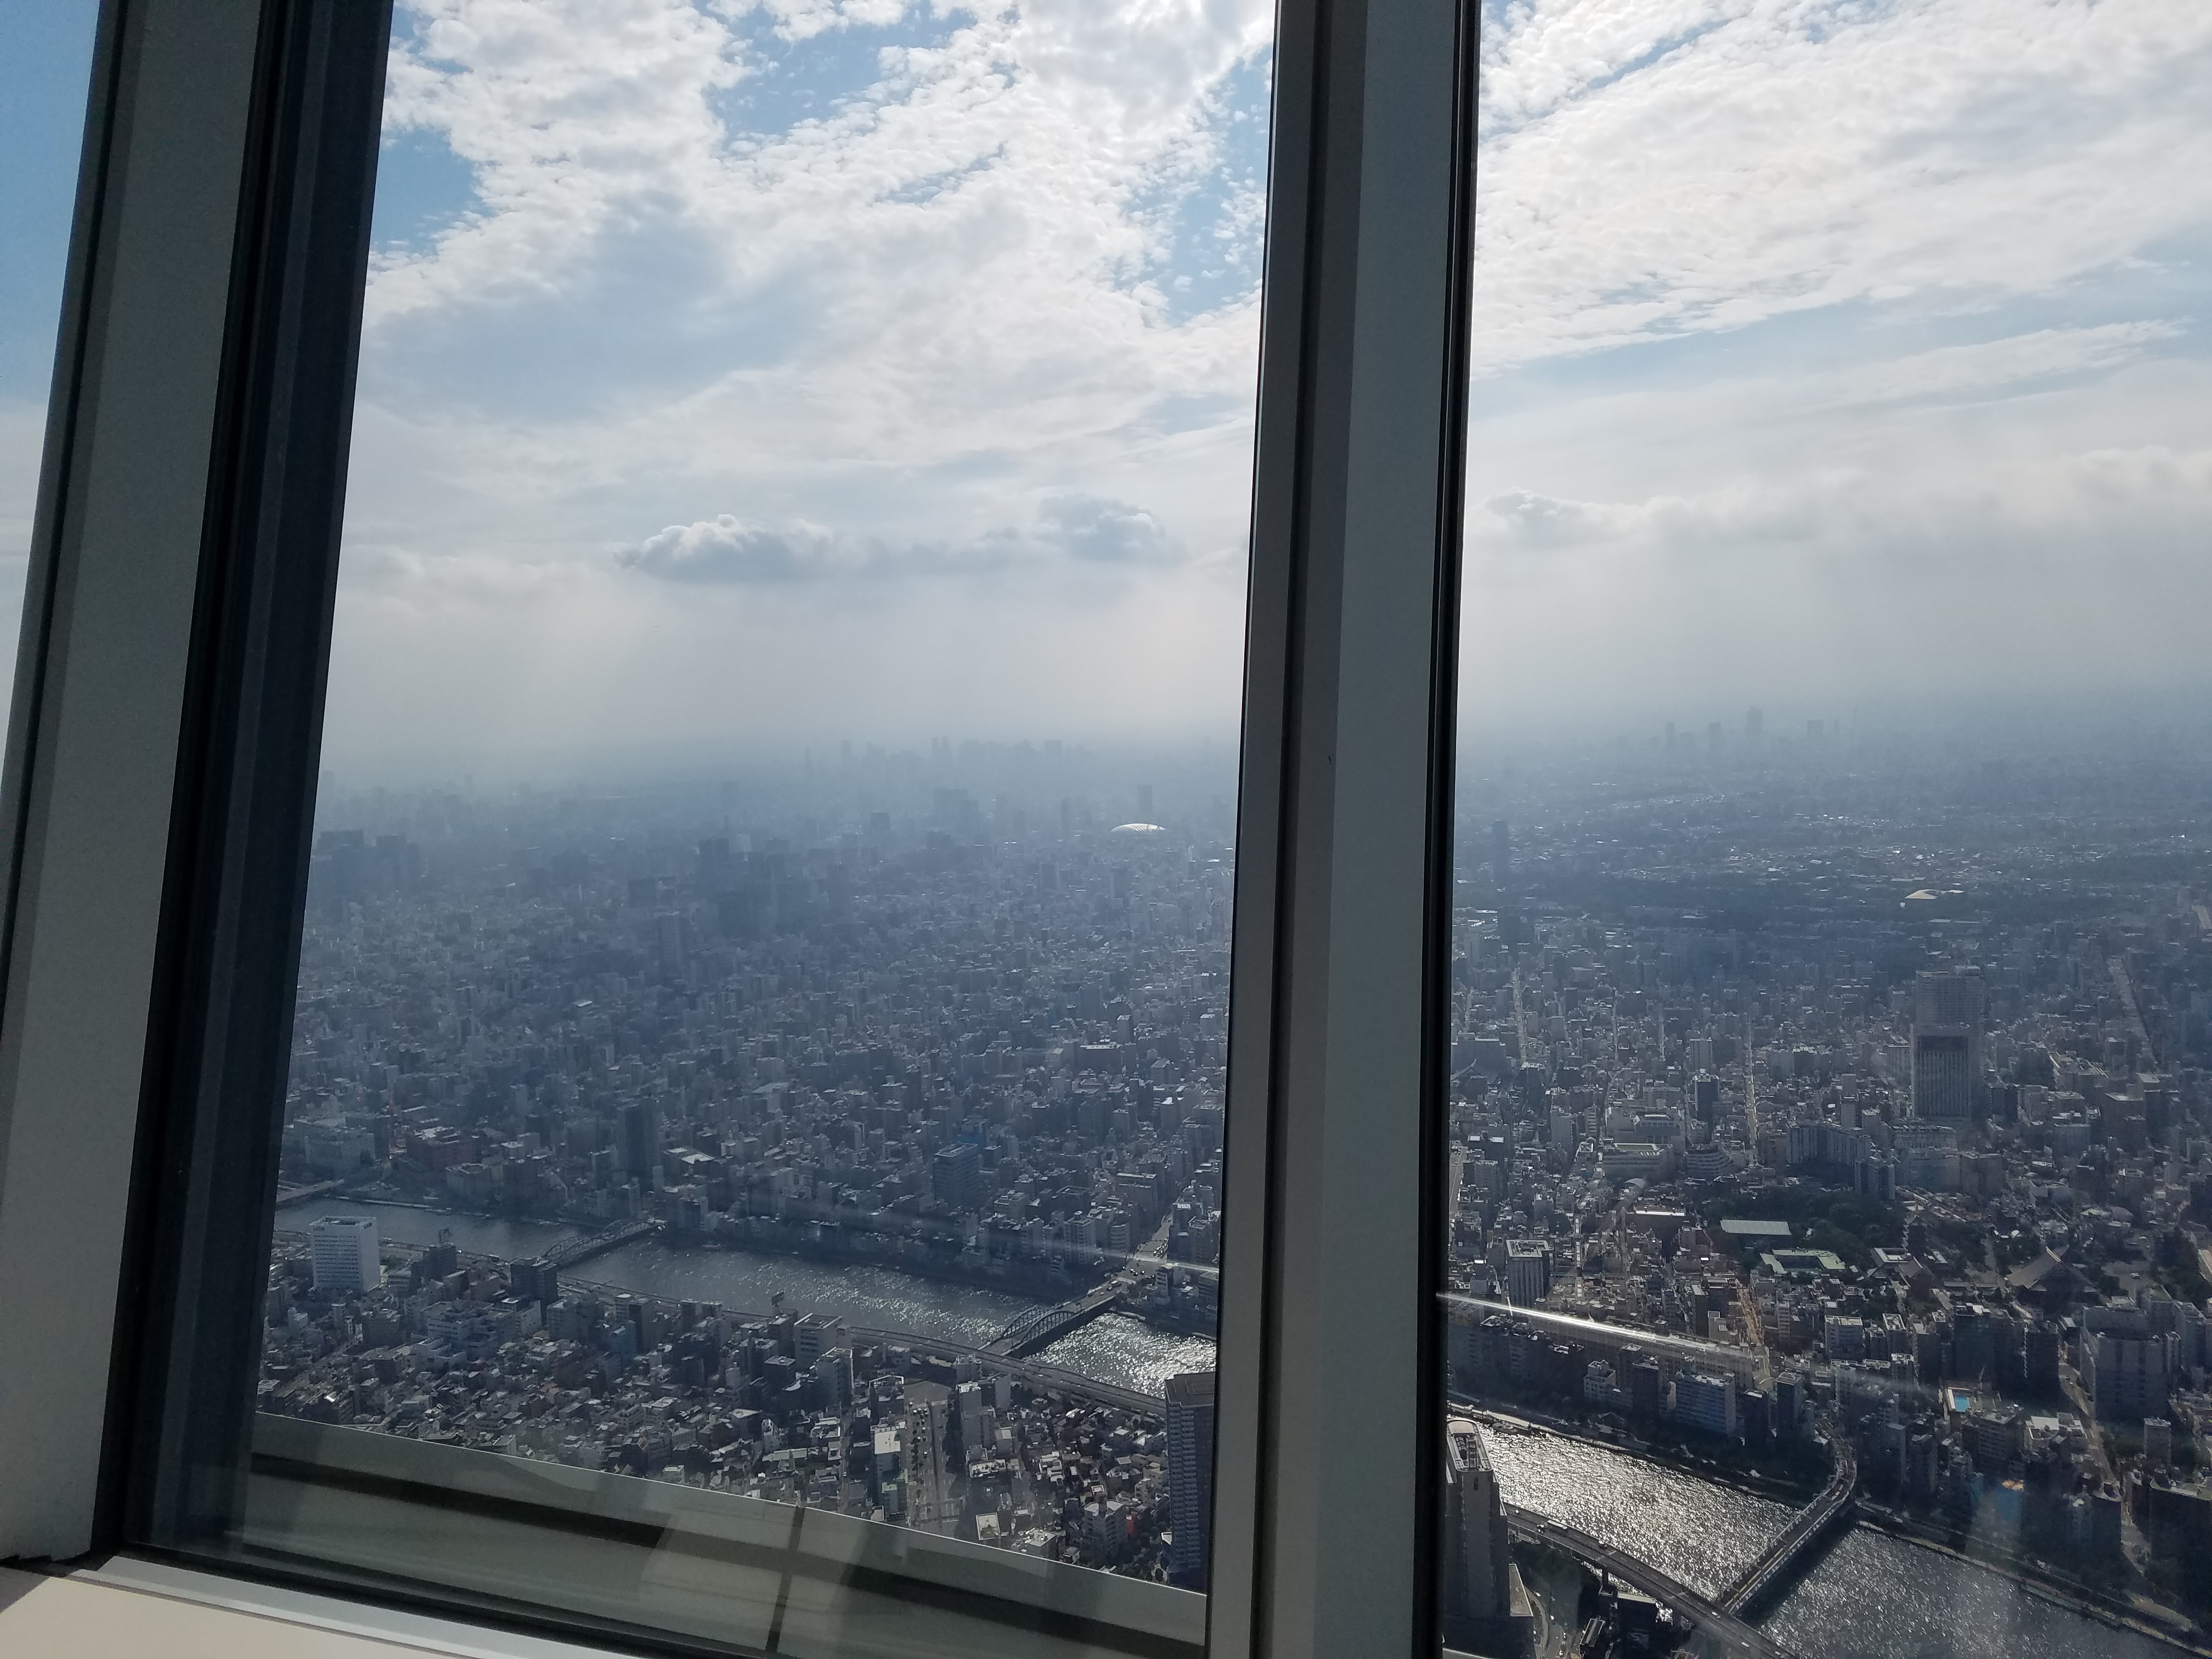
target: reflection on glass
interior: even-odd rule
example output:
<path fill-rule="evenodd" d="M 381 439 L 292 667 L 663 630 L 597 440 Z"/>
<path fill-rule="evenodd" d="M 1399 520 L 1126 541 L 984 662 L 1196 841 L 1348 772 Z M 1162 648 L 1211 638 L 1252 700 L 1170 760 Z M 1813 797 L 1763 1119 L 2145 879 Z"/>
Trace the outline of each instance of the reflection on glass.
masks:
<path fill-rule="evenodd" d="M 404 6 L 392 62 L 331 684 L 270 1276 L 257 1448 L 273 1468 L 349 1470 L 678 1520 L 620 1594 L 586 1586 L 599 1565 L 489 1568 L 492 1519 L 429 1575 L 496 1597 L 793 1652 L 891 1645 L 900 1576 L 1036 1601 L 1078 1650 L 1088 1620 L 1182 1650 L 1203 1638 L 1205 1570 L 1235 773 L 1270 17 L 1267 9 L 669 3 L 623 7 Z M 288 1487 L 248 1512 L 246 1545 L 420 1580 L 426 1551 L 361 1508 Z"/>
<path fill-rule="evenodd" d="M 1443 1639 L 1486 1654 L 1735 1650 L 1820 1658 L 2163 1653 L 2212 1616 L 2212 1455 L 2207 1452 L 2208 1007 L 2212 1007 L 2211 724 L 2197 631 L 2212 599 L 2212 392 L 2203 319 L 2212 250 L 2211 15 L 2161 4 L 1486 4 L 1449 1116 Z"/>
<path fill-rule="evenodd" d="M 0 0 L 0 699 L 10 694 L 64 279 L 82 135 L 96 8 L 92 0 Z"/>

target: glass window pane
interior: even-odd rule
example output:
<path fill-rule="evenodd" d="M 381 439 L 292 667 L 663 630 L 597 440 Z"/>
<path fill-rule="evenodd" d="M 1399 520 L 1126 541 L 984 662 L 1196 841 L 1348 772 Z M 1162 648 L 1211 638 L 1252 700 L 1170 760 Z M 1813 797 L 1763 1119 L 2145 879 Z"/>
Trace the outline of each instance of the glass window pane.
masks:
<path fill-rule="evenodd" d="M 26 562 L 28 554 L 84 123 L 96 6 L 89 0 L 0 0 L 0 699 L 11 695 Z"/>
<path fill-rule="evenodd" d="M 2209 1611 L 2204 1116 L 2212 927 L 2200 624 L 2212 595 L 2212 387 L 2203 321 L 2212 242 L 2212 15 L 2166 4 L 1486 4 L 1454 926 L 1442 1626 L 1446 1646 L 1479 1653 L 1651 1650 L 1698 1638 L 1810 1658 L 2160 1654 Z"/>
<path fill-rule="evenodd" d="M 483 1607 L 787 1653 L 1194 1651 L 1203 1640 L 1235 792 L 1271 26 L 1269 9 L 809 3 L 534 6 L 407 3 L 392 49 L 320 781 L 265 1313 L 252 1474 L 231 1559 L 467 1597 Z"/>

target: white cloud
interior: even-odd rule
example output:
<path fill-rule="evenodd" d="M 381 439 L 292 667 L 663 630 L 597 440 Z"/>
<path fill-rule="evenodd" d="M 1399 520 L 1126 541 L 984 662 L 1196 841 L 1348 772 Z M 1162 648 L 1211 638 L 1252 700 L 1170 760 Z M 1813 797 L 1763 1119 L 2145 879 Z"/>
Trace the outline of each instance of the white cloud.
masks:
<path fill-rule="evenodd" d="M 1515 0 L 1487 8 L 1462 686 L 1471 725 L 1729 719 L 1753 702 L 1833 713 L 1851 700 L 2204 688 L 2194 621 L 2212 601 L 2212 381 L 2203 321 L 2212 234 L 2212 129 L 2201 92 L 2212 70 L 2212 11 L 2143 0 Z"/>
<path fill-rule="evenodd" d="M 1185 554 L 1179 543 L 1152 514 L 1128 503 L 1070 491 L 1046 497 L 1030 526 L 997 528 L 966 544 L 918 544 L 898 545 L 854 538 L 805 520 L 775 526 L 746 522 L 733 514 L 668 527 L 617 552 L 618 566 L 661 580 L 681 583 L 746 586 L 801 583 L 840 584 L 957 576 L 1002 579 L 1046 573 L 1070 560 L 1096 567 L 1163 566 L 1182 562 Z"/>
<path fill-rule="evenodd" d="M 887 27 L 902 21 L 909 9 L 903 0 L 726 0 L 714 9 L 725 17 L 740 18 L 757 9 L 773 19 L 776 35 L 787 40 L 805 40 L 830 30 L 856 26 Z"/>
<path fill-rule="evenodd" d="M 1255 112 L 1235 78 L 1265 55 L 1270 9 L 1258 0 L 1157 0 L 1114 8 L 1066 1 L 981 9 L 793 0 L 699 8 L 679 0 L 421 0 L 393 64 L 390 124 L 439 134 L 475 170 L 477 204 L 425 246 L 380 254 L 371 280 L 349 521 L 347 597 L 376 627 L 341 630 L 332 678 L 332 746 L 374 747 L 392 712 L 380 683 L 410 658 L 398 621 L 418 616 L 429 679 L 455 679 L 455 641 L 500 615 L 475 573 L 514 567 L 538 609 L 586 606 L 610 633 L 684 605 L 724 630 L 690 658 L 663 650 L 641 684 L 611 647 L 580 653 L 604 678 L 601 706 L 697 724 L 702 690 L 732 659 L 781 655 L 793 629 L 848 629 L 850 608 L 888 602 L 850 589 L 920 575 L 964 578 L 958 607 L 906 595 L 933 615 L 950 659 L 991 682 L 1018 636 L 1120 629 L 1095 649 L 1146 666 L 1162 689 L 1146 717 L 1221 732 L 1233 724 L 1241 617 L 1222 605 L 1243 554 L 1256 342 L 1258 186 L 1223 166 Z M 915 692 L 882 671 L 899 653 L 875 643 L 852 663 L 837 718 L 864 732 L 872 702 L 904 720 Z M 935 675 L 930 695 L 1091 730 L 1134 705 L 1090 710 L 1072 684 L 1037 697 L 957 693 Z M 767 84 L 823 90 L 802 115 L 765 132 L 747 98 Z M 1218 303 L 1193 315 L 1172 284 L 1196 246 Z M 1155 648 L 1201 616 L 1216 632 L 1207 653 Z M 812 647 L 817 670 L 860 647 L 846 631 Z"/>
<path fill-rule="evenodd" d="M 337 751 L 383 747 L 398 721 L 521 745 L 550 729 L 720 739 L 738 727 L 865 737 L 882 729 L 1224 729 L 1236 717 L 1261 200 L 1249 157 L 1271 9 L 1259 0 L 1054 0 L 962 9 L 933 0 L 410 0 L 416 27 L 393 62 L 391 122 L 441 137 L 474 170 L 476 204 L 427 246 L 380 255 L 371 284 L 331 730 Z M 1497 0 L 1486 7 L 1469 561 L 1469 696 L 1492 714 L 1803 685 L 2054 683 L 2179 672 L 2181 617 L 2203 598 L 2212 380 L 2204 371 L 2203 264 L 2212 254 L 2212 9 L 2141 0 Z M 2151 616 L 2112 600 L 2121 578 L 2162 596 Z"/>
<path fill-rule="evenodd" d="M 2051 328 L 2000 339 L 1942 347 L 1871 365 L 1833 377 L 1837 401 L 1846 404 L 1969 396 L 2016 386 L 2022 382 L 2100 373 L 2140 360 L 2155 345 L 2177 338 L 2184 331 L 2167 320 L 2147 319 L 2087 327 Z"/>
<path fill-rule="evenodd" d="M 2203 88 L 2212 77 L 2212 9 L 2154 0 L 1523 0 L 1489 9 L 1484 79 L 1489 115 L 1479 173 L 1482 364 L 1486 368 L 1684 331 L 1730 330 L 1776 315 L 1856 303 L 1980 303 L 2056 287 L 2142 255 L 2165 238 L 2203 227 L 2212 204 L 2212 125 L 2202 117 Z"/>

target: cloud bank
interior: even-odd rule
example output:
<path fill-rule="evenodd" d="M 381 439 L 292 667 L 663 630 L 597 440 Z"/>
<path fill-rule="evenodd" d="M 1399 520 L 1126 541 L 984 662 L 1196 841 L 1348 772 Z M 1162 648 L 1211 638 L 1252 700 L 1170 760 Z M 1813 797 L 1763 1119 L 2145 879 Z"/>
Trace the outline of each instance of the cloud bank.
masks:
<path fill-rule="evenodd" d="M 968 546 L 923 544 L 899 546 L 851 539 L 818 525 L 799 522 L 781 526 L 751 525 L 732 514 L 666 528 L 616 554 L 618 565 L 665 581 L 737 586 L 796 583 L 848 584 L 961 575 L 993 578 L 1039 573 L 1070 559 L 1100 567 L 1167 565 L 1182 562 L 1183 549 L 1155 516 L 1129 503 L 1067 493 L 1044 501 L 1030 526 L 994 531 Z"/>
<path fill-rule="evenodd" d="M 521 750 L 554 734 L 652 730 L 671 743 L 849 737 L 1225 734 L 1237 720 L 1272 9 L 1259 0 L 1041 0 L 974 9 L 896 0 L 406 0 L 386 118 L 395 146 L 437 148 L 470 186 L 374 255 L 330 725 L 333 756 L 392 756 L 425 728 Z M 1705 718 L 1864 696 L 2197 684 L 2182 618 L 2203 599 L 2212 404 L 2203 313 L 2212 238 L 2212 11 L 2152 0 L 1492 0 L 1486 5 L 1467 580 L 1467 717 L 1476 725 Z"/>

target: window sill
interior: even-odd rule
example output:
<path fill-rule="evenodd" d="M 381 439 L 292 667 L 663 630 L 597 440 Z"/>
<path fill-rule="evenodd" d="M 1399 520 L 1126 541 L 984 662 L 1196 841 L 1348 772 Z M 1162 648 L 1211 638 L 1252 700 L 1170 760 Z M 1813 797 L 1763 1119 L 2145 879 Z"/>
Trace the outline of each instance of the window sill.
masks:
<path fill-rule="evenodd" d="M 512 1634 L 118 1556 L 98 1567 L 46 1576 L 0 1567 L 0 1648 L 14 1659 L 76 1659 L 83 1654 L 162 1653 L 173 1659 L 390 1659 L 400 1655 L 441 1654 L 468 1659 L 597 1659 L 600 1650 L 544 1638 Z"/>

